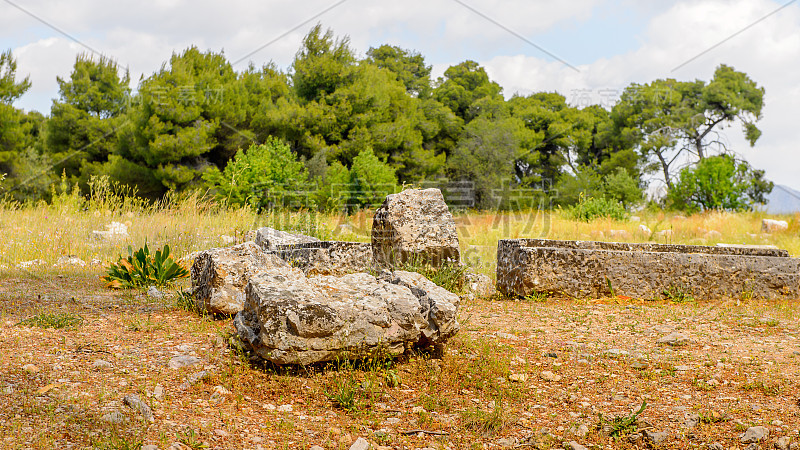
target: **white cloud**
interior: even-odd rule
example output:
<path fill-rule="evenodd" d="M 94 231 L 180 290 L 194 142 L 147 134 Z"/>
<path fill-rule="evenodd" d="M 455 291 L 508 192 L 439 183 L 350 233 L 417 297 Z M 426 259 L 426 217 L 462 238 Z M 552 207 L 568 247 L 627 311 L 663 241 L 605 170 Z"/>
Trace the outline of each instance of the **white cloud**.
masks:
<path fill-rule="evenodd" d="M 710 79 L 716 67 L 724 63 L 746 73 L 766 90 L 763 118 L 759 125 L 764 134 L 753 149 L 743 138 L 739 124 L 726 129 L 725 134 L 732 149 L 742 155 L 756 167 L 767 170 L 767 176 L 774 181 L 798 188 L 800 184 L 797 167 L 800 167 L 800 152 L 796 152 L 796 144 L 800 139 L 800 129 L 795 125 L 796 108 L 800 101 L 800 89 L 797 84 L 796 61 L 800 60 L 800 10 L 795 7 L 787 8 L 673 71 L 678 66 L 724 40 L 780 6 L 772 1 L 737 0 L 733 1 L 685 1 L 676 5 L 651 20 L 638 50 L 580 66 L 580 74 L 559 63 L 546 61 L 537 56 L 498 56 L 483 62 L 492 78 L 504 86 L 506 95 L 536 91 L 558 91 L 567 97 L 568 101 L 583 89 L 589 89 L 597 102 L 600 97 L 597 92 L 603 89 L 621 90 L 632 82 L 647 82 L 657 78 L 674 78 L 682 80 Z"/>
<path fill-rule="evenodd" d="M 113 59 L 130 71 L 134 84 L 142 73 L 146 76 L 155 71 L 174 53 L 194 44 L 204 50 L 224 51 L 230 61 L 236 61 L 335 4 L 332 0 L 308 0 L 301 4 L 285 0 L 262 2 L 238 0 L 228 2 L 179 0 L 146 2 L 127 0 L 117 2 L 34 0 L 20 5 L 27 11 L 69 35 L 63 36 L 8 3 L 0 3 L 0 27 L 2 34 L 21 39 L 30 34 L 53 37 L 36 39 L 13 49 L 19 60 L 19 74 L 30 74 L 34 87 L 19 103 L 27 109 L 49 109 L 49 98 L 56 97 L 55 76 L 68 76 L 77 54 L 88 51 L 82 44 Z M 242 70 L 251 59 L 257 66 L 272 60 L 288 68 L 305 34 L 318 21 L 331 28 L 339 35 L 350 35 L 354 49 L 363 55 L 369 47 L 388 42 L 414 48 L 426 55 L 438 52 L 470 54 L 475 50 L 487 54 L 500 45 L 524 45 L 515 37 L 454 1 L 434 2 L 422 0 L 408 0 L 404 2 L 373 2 L 366 0 L 348 0 L 254 54 L 236 68 Z M 536 34 L 564 20 L 587 18 L 599 0 L 579 0 L 568 4 L 538 1 L 463 0 L 468 4 L 523 35 Z"/>
<path fill-rule="evenodd" d="M 29 76 L 32 84 L 31 88 L 23 97 L 31 104 L 40 105 L 37 109 L 44 113 L 49 113 L 50 99 L 57 97 L 58 87 L 56 76 L 67 77 L 71 71 L 76 56 L 82 49 L 79 45 L 61 38 L 51 37 L 14 49 L 14 55 L 18 63 L 17 77 Z"/>

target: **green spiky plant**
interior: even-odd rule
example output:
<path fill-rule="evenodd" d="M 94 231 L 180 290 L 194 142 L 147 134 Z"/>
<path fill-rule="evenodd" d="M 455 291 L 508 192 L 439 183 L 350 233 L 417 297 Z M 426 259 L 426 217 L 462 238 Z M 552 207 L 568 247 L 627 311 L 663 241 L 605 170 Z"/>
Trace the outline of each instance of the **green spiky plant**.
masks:
<path fill-rule="evenodd" d="M 152 255 L 146 243 L 143 247 L 135 251 L 128 245 L 128 255 L 126 259 L 120 258 L 119 262 L 110 266 L 107 270 L 107 274 L 101 278 L 107 282 L 110 288 L 134 288 L 148 286 L 155 286 L 160 287 L 172 283 L 176 280 L 189 276 L 189 270 L 171 258 L 169 246 L 165 244 L 162 250 L 157 250 Z"/>

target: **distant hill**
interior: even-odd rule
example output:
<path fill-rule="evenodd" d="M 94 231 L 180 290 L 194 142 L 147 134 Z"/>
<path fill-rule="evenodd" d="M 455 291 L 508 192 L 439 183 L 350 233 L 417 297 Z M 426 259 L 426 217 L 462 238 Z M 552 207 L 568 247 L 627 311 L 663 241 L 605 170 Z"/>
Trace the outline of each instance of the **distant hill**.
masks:
<path fill-rule="evenodd" d="M 800 212 L 800 191 L 795 190 L 787 186 L 775 184 L 771 193 L 767 196 L 768 202 L 765 208 L 766 212 L 770 214 L 784 214 Z"/>

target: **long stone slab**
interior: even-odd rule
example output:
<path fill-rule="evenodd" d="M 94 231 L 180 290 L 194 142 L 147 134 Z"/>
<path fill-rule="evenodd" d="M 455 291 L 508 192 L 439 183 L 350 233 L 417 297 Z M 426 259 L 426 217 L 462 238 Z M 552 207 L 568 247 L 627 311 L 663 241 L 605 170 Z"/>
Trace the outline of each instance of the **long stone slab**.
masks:
<path fill-rule="evenodd" d="M 593 241 L 580 241 L 537 239 L 526 239 L 512 239 L 500 240 L 500 245 L 505 245 L 513 247 L 544 247 L 599 250 L 610 250 L 640 252 L 662 252 L 695 253 L 730 255 L 789 257 L 788 251 L 783 249 L 771 248 L 764 246 L 746 246 L 723 244 L 717 246 L 683 245 L 648 243 L 628 243 Z"/>
<path fill-rule="evenodd" d="M 336 241 L 320 241 L 289 245 L 278 245 L 274 250 L 278 256 L 294 267 L 299 268 L 307 275 L 334 275 L 339 276 L 350 273 L 359 272 L 366 272 L 374 267 L 373 249 L 371 243 Z"/>
<path fill-rule="evenodd" d="M 791 258 L 785 250 L 760 248 L 675 245 L 612 243 L 588 241 L 561 241 L 541 239 L 500 240 L 498 245 L 497 288 L 506 295 L 525 296 L 538 291 L 581 298 L 622 295 L 638 298 L 664 298 L 666 291 L 686 294 L 701 299 L 748 296 L 767 298 L 782 296 L 798 296 L 800 292 L 800 259 Z"/>

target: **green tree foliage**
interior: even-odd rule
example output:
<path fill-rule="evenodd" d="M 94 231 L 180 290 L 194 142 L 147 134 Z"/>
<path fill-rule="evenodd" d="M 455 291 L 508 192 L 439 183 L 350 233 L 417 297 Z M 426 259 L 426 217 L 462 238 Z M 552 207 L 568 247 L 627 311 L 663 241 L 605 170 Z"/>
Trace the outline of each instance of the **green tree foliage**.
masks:
<path fill-rule="evenodd" d="M 136 187 L 141 195 L 156 199 L 168 190 L 179 190 L 200 186 L 201 176 L 215 164 L 223 167 L 235 152 L 235 146 L 241 144 L 242 137 L 239 125 L 246 122 L 247 105 L 244 87 L 223 54 L 203 52 L 193 47 L 180 54 L 173 54 L 168 65 L 140 83 L 136 106 L 129 112 L 127 125 L 120 131 L 120 145 L 117 152 L 109 158 L 104 170 L 115 179 Z"/>
<path fill-rule="evenodd" d="M 229 204 L 238 206 L 249 205 L 255 208 L 260 208 L 271 202 L 281 202 L 286 194 L 292 195 L 306 186 L 307 174 L 305 168 L 288 146 L 277 138 L 271 137 L 263 144 L 250 146 L 246 151 L 240 150 L 221 172 L 215 166 L 203 175 L 203 179 L 212 186 L 217 198 Z"/>
<path fill-rule="evenodd" d="M 388 194 L 395 192 L 397 183 L 395 171 L 391 166 L 377 157 L 369 147 L 359 153 L 353 160 L 353 164 L 350 170 L 350 180 L 353 194 L 351 198 L 352 204 L 367 206 L 378 206 Z"/>
<path fill-rule="evenodd" d="M 582 166 L 575 175 L 565 174 L 560 180 L 556 188 L 558 204 L 569 205 L 578 203 L 581 198 L 600 198 L 605 197 L 609 200 L 620 203 L 625 210 L 640 203 L 643 199 L 643 192 L 638 178 L 631 176 L 623 167 L 618 167 L 615 172 L 609 174 L 604 177 L 590 167 Z"/>
<path fill-rule="evenodd" d="M 714 147 L 722 151 L 726 151 L 719 138 L 718 131 L 722 125 L 738 121 L 743 125 L 744 133 L 752 147 L 762 132 L 754 125 L 761 117 L 764 89 L 760 87 L 745 74 L 725 65 L 720 65 L 716 70 L 713 78 L 709 83 L 699 80 L 683 82 L 672 79 L 660 79 L 643 85 L 633 84 L 625 89 L 620 101 L 612 111 L 613 130 L 618 142 L 633 144 L 639 148 L 642 156 L 649 164 L 646 170 L 651 171 L 660 169 L 667 185 L 671 186 L 675 174 L 672 169 L 685 150 L 691 152 L 695 161 L 702 161 Z"/>
<path fill-rule="evenodd" d="M 351 193 L 351 182 L 349 169 L 336 160 L 330 165 L 325 165 L 323 169 L 317 173 L 314 177 L 316 188 L 312 198 L 317 206 L 326 211 L 340 211 L 348 206 Z"/>
<path fill-rule="evenodd" d="M 351 210 L 366 207 L 375 207 L 381 203 L 386 195 L 397 191 L 397 180 L 395 169 L 376 155 L 368 146 L 356 156 L 350 169 L 336 161 L 320 170 L 316 169 L 317 175 L 316 179 L 317 189 L 313 196 L 317 205 L 326 210 Z"/>
<path fill-rule="evenodd" d="M 691 99 L 690 104 L 696 113 L 681 130 L 687 140 L 692 143 L 700 159 L 704 157 L 704 150 L 710 143 L 708 138 L 715 131 L 717 126 L 726 123 L 731 123 L 737 120 L 741 122 L 744 134 L 752 147 L 760 136 L 762 132 L 754 125 L 762 116 L 764 88 L 760 87 L 743 72 L 739 72 L 729 66 L 723 64 L 718 67 L 711 81 L 700 89 L 689 92 L 691 96 L 684 93 L 683 97 Z"/>
<path fill-rule="evenodd" d="M 474 182 L 479 207 L 514 207 L 505 201 L 510 189 L 527 189 L 534 203 L 534 191 L 557 199 L 561 205 L 579 204 L 581 197 L 629 208 L 642 200 L 643 176 L 659 172 L 672 189 L 676 166 L 703 161 L 713 154 L 727 152 L 718 133 L 733 122 L 743 125 L 745 136 L 753 145 L 761 135 L 756 125 L 762 114 L 764 90 L 745 74 L 722 64 L 709 82 L 663 79 L 629 86 L 611 111 L 599 106 L 573 107 L 557 92 L 541 92 L 504 99 L 501 88 L 475 61 L 465 61 L 448 68 L 441 79 L 431 82 L 431 68 L 420 53 L 388 44 L 370 48 L 362 59 L 351 47 L 348 36 L 338 37 L 318 24 L 305 36 L 291 66 L 285 72 L 272 63 L 236 72 L 223 54 L 191 47 L 174 55 L 154 73 L 140 80 L 131 96 L 128 75 L 109 59 L 79 56 L 69 77 L 59 79 L 59 98 L 53 103 L 49 118 L 17 110 L 11 104 L 30 87 L 29 79 L 16 80 L 16 63 L 9 51 L 0 55 L 0 172 L 9 174 L 1 186 L 20 199 L 46 197 L 47 186 L 63 172 L 70 182 L 85 186 L 93 175 L 107 175 L 114 184 L 133 186 L 141 196 L 155 200 L 168 192 L 213 187 L 222 199 L 255 206 L 251 191 L 278 184 L 309 193 L 319 208 L 363 207 L 372 205 L 384 185 L 425 182 L 445 178 Z M 731 176 L 750 176 L 750 191 L 755 199 L 770 187 L 760 171 L 736 169 Z M 264 157 L 260 141 L 274 153 Z M 283 162 L 284 175 L 270 164 Z"/>
<path fill-rule="evenodd" d="M 4 103 L 0 103 L 0 174 L 5 173 L 10 178 L 5 182 L 8 183 L 17 178 L 15 170 L 19 154 L 25 149 L 33 145 L 34 141 L 33 130 L 33 124 L 30 119 L 29 115 L 10 104 Z"/>
<path fill-rule="evenodd" d="M 444 106 L 435 102 L 425 101 L 410 95 L 396 73 L 367 61 L 357 62 L 346 38 L 336 39 L 330 30 L 324 33 L 318 24 L 305 38 L 292 66 L 292 93 L 254 117 L 253 123 L 259 134 L 271 133 L 284 138 L 301 157 L 310 160 L 324 152 L 327 164 L 337 161 L 344 166 L 352 166 L 354 158 L 367 147 L 371 147 L 378 157 L 386 160 L 396 169 L 401 181 L 416 181 L 440 173 L 447 157 L 438 145 L 437 137 L 452 137 L 455 119 Z"/>
<path fill-rule="evenodd" d="M 685 168 L 681 171 L 679 180 L 669 192 L 669 200 L 673 207 L 689 212 L 714 209 L 739 211 L 744 210 L 751 210 L 755 204 L 764 203 L 765 197 L 773 188 L 773 183 L 763 179 L 764 171 L 754 170 L 745 162 L 735 160 L 732 156 L 724 154 L 705 158 L 695 166 Z"/>
<path fill-rule="evenodd" d="M 17 64 L 16 60 L 13 56 L 10 49 L 0 53 L 0 103 L 10 105 L 31 88 L 29 76 L 27 76 L 18 82 L 16 78 Z"/>
<path fill-rule="evenodd" d="M 571 166 L 574 171 L 581 171 L 580 165 L 592 167 L 597 161 L 589 157 L 588 152 L 595 142 L 596 126 L 606 117 L 593 110 L 581 110 L 569 106 L 562 95 L 555 93 L 537 93 L 526 97 L 515 96 L 508 101 L 512 116 L 520 119 L 535 136 L 525 147 L 516 163 L 516 174 L 523 185 L 549 187 L 557 184 L 565 166 Z"/>
<path fill-rule="evenodd" d="M 269 126 L 278 120 L 273 118 L 288 108 L 287 101 L 290 94 L 289 78 L 286 74 L 280 71 L 274 63 L 270 63 L 259 69 L 252 65 L 239 75 L 238 83 L 243 89 L 243 95 L 245 99 L 245 111 L 244 124 L 240 124 L 234 128 L 239 137 L 263 142 L 270 136 L 280 137 L 286 141 L 296 141 L 299 137 L 289 135 L 280 128 Z M 243 147 L 246 143 L 239 143 L 238 147 Z"/>
<path fill-rule="evenodd" d="M 505 187 L 514 184 L 514 165 L 520 146 L 520 140 L 525 130 L 521 121 L 513 118 L 495 119 L 480 117 L 468 123 L 449 161 L 449 167 L 454 179 L 473 181 L 477 207 L 486 209 L 498 206 L 498 198 Z"/>
<path fill-rule="evenodd" d="M 54 167 L 57 173 L 64 172 L 74 182 L 79 181 L 84 190 L 88 189 L 87 183 L 91 175 L 99 173 L 101 166 L 107 161 L 118 145 L 116 132 L 123 122 L 123 115 L 130 100 L 129 76 L 126 70 L 121 77 L 119 68 L 115 62 L 102 56 L 96 61 L 86 54 L 77 56 L 70 78 L 64 79 L 58 76 L 59 92 L 59 99 L 53 102 L 47 129 L 47 146 L 51 159 L 57 162 Z"/>
<path fill-rule="evenodd" d="M 562 205 L 571 205 L 579 202 L 582 197 L 601 197 L 604 192 L 603 177 L 590 168 L 584 167 L 573 174 L 565 174 L 561 178 L 556 186 L 557 202 Z"/>
<path fill-rule="evenodd" d="M 38 144 L 45 118 L 38 112 L 25 112 L 14 107 L 13 103 L 30 88 L 31 84 L 27 76 L 21 80 L 17 80 L 17 63 L 10 50 L 0 53 L 0 194 L 10 194 L 12 198 L 19 200 L 42 197 L 53 178 L 49 159 L 42 155 Z"/>
<path fill-rule="evenodd" d="M 466 122 L 473 118 L 470 109 L 474 102 L 485 97 L 496 99 L 501 98 L 502 89 L 499 84 L 490 80 L 485 70 L 475 61 L 468 60 L 445 70 L 444 79 L 439 79 L 438 85 L 433 92 L 434 98 L 451 109 L 455 114 Z"/>
<path fill-rule="evenodd" d="M 623 167 L 618 167 L 615 172 L 608 174 L 604 180 L 604 192 L 608 197 L 621 203 L 627 209 L 642 202 L 644 196 L 639 179 L 631 175 Z"/>
<path fill-rule="evenodd" d="M 326 95 L 331 94 L 339 87 L 347 83 L 350 75 L 350 70 L 355 64 L 356 60 L 353 52 L 349 46 L 349 37 L 334 39 L 333 31 L 329 29 L 323 34 L 321 24 L 317 24 L 305 37 L 292 65 L 293 73 L 292 77 L 294 89 L 299 99 L 303 102 L 319 101 L 324 99 Z"/>
<path fill-rule="evenodd" d="M 403 83 L 408 93 L 414 96 L 423 98 L 429 96 L 431 92 L 430 80 L 431 66 L 425 64 L 424 58 L 420 53 L 407 50 L 396 46 L 382 45 L 376 48 L 370 48 L 367 52 L 367 57 L 366 61 L 377 66 L 388 70 L 394 73 L 399 81 Z"/>

